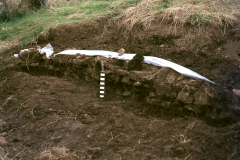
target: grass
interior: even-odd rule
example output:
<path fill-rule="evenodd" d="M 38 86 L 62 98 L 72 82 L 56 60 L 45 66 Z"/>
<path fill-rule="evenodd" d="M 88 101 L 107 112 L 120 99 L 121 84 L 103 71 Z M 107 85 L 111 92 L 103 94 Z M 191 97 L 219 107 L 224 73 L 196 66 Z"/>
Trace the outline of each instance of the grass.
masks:
<path fill-rule="evenodd" d="M 158 8 L 158 10 L 162 10 L 170 7 L 171 5 L 170 1 L 168 0 L 163 0 L 165 1 L 161 1 L 163 2 L 161 3 L 157 6 Z"/>
<path fill-rule="evenodd" d="M 25 46 L 28 42 L 33 40 L 41 31 L 46 31 L 52 27 L 62 23 L 70 22 L 71 23 L 77 23 L 88 20 L 93 19 L 97 17 L 102 17 L 108 14 L 110 14 L 116 11 L 117 8 L 121 12 L 125 11 L 120 7 L 124 6 L 136 4 L 138 2 L 135 0 L 124 0 L 116 1 L 118 0 L 106 1 L 82 1 L 78 2 L 75 0 L 70 0 L 69 2 L 65 1 L 58 1 L 54 2 L 49 0 L 49 8 L 43 8 L 35 12 L 28 13 L 26 16 L 20 19 L 16 19 L 12 21 L 0 23 L 0 41 L 10 42 L 15 41 L 19 42 L 19 45 Z M 109 9 L 110 6 L 116 9 Z M 0 48 L 0 52 L 5 47 Z"/>
<path fill-rule="evenodd" d="M 2 110 L 6 107 L 8 106 L 8 102 L 13 98 L 13 95 L 10 96 L 10 97 L 6 99 L 6 100 L 2 105 L 2 107 L 0 107 L 0 110 Z"/>
<path fill-rule="evenodd" d="M 235 145 L 233 149 L 233 152 L 228 159 L 229 160 L 233 159 L 231 158 L 233 157 L 237 154 L 239 153 L 237 151 L 238 145 Z"/>
<path fill-rule="evenodd" d="M 9 48 L 1 45 L 2 42 L 9 44 L 13 42 L 23 46 L 34 39 L 40 32 L 49 30 L 51 28 L 61 23 L 77 23 L 88 20 L 105 16 L 114 12 L 117 10 L 121 13 L 123 13 L 119 19 L 124 21 L 120 24 L 124 26 L 127 30 L 131 30 L 135 26 L 141 24 L 146 29 L 150 29 L 152 22 L 157 19 L 161 21 L 159 26 L 165 22 L 170 23 L 171 31 L 177 33 L 177 26 L 189 26 L 198 28 L 198 31 L 204 32 L 203 28 L 207 26 L 219 28 L 224 35 L 226 28 L 234 26 L 234 22 L 237 20 L 236 15 L 240 13 L 240 1 L 232 0 L 221 0 L 217 1 L 201 0 L 142 0 L 140 3 L 140 0 L 113 0 L 87 1 L 69 0 L 69 2 L 62 0 L 49 0 L 49 7 L 44 9 L 44 8 L 26 15 L 25 17 L 8 22 L 0 23 L 0 51 L 4 48 Z M 127 9 L 123 9 L 123 6 L 133 6 Z"/>
<path fill-rule="evenodd" d="M 125 24 L 127 28 L 131 30 L 135 24 L 142 24 L 147 30 L 151 26 L 151 22 L 157 18 L 162 20 L 162 22 L 168 21 L 166 22 L 172 21 L 172 26 L 177 26 L 181 25 L 182 26 L 186 25 L 197 26 L 212 26 L 222 28 L 226 28 L 234 25 L 234 23 L 237 19 L 236 15 L 240 13 L 239 8 L 240 10 L 240 1 L 228 0 L 211 1 L 207 0 L 182 0 L 184 1 L 178 0 L 145 0 L 140 3 L 135 7 L 129 8 L 125 13 Z"/>
<path fill-rule="evenodd" d="M 0 56 L 0 66 L 7 64 L 10 60 L 11 58 L 11 56 L 7 56 L 3 57 L 4 56 Z M 0 86 L 2 85 L 1 83 Z"/>
<path fill-rule="evenodd" d="M 230 0 L 220 0 L 216 1 L 202 0 L 143 0 L 137 5 L 126 10 L 123 15 L 120 19 L 119 28 L 125 28 L 126 32 L 130 33 L 128 35 L 138 34 L 139 30 L 151 31 L 155 28 L 162 28 L 161 30 L 159 29 L 157 33 L 159 37 L 161 37 L 166 40 L 170 38 L 172 40 L 171 44 L 177 47 L 183 47 L 189 50 L 203 49 L 209 49 L 213 45 L 207 45 L 211 43 L 211 37 L 205 36 L 213 33 L 210 31 L 216 31 L 216 39 L 222 39 L 228 29 L 234 28 L 238 20 L 237 15 L 240 15 L 240 1 Z M 171 37 L 183 37 L 175 39 Z M 125 39 L 129 39 L 126 36 Z"/>

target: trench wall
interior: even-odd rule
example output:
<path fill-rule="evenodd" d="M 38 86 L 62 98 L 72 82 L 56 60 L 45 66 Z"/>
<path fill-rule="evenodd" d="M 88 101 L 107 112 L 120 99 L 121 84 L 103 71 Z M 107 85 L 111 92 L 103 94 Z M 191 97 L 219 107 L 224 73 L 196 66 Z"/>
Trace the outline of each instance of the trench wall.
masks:
<path fill-rule="evenodd" d="M 233 100 L 237 98 L 232 93 L 226 89 L 222 87 L 211 85 L 201 80 L 195 80 L 180 74 L 172 69 L 165 67 L 162 68 L 146 64 L 143 64 L 143 67 L 141 71 L 127 71 L 127 67 L 128 61 L 104 58 L 105 57 L 88 57 L 78 54 L 76 56 L 58 55 L 52 59 L 45 59 L 44 64 L 37 63 L 38 66 L 42 65 L 47 68 L 48 71 L 59 76 L 64 76 L 76 78 L 83 78 L 87 81 L 93 81 L 91 80 L 100 81 L 101 61 L 103 61 L 105 66 L 106 83 L 120 85 L 122 89 L 121 95 L 125 97 L 132 97 L 137 95 L 141 95 L 147 103 L 167 109 L 175 109 L 180 112 L 183 110 L 188 110 L 195 113 L 196 115 L 200 115 L 218 121 L 235 121 L 239 118 L 238 113 L 234 108 Z M 36 63 L 31 64 L 36 67 Z"/>

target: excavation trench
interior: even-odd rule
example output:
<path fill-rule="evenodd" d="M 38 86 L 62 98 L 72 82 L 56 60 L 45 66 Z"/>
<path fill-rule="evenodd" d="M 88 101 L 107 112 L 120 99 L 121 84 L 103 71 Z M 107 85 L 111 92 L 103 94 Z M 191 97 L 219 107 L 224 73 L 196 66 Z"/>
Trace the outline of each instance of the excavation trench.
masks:
<path fill-rule="evenodd" d="M 213 85 L 203 81 L 204 80 L 196 80 L 185 76 L 167 67 L 159 67 L 147 64 L 142 64 L 142 70 L 135 70 L 129 71 L 127 70 L 128 60 L 119 60 L 97 56 L 93 57 L 87 57 L 84 55 L 79 54 L 75 55 L 57 55 L 53 58 L 49 59 L 45 58 L 37 62 L 27 64 L 25 61 L 19 63 L 21 70 L 39 75 L 44 74 L 60 77 L 67 77 L 76 80 L 81 79 L 90 82 L 94 82 L 99 84 L 101 68 L 101 62 L 103 62 L 105 67 L 104 68 L 106 76 L 106 88 L 105 99 L 109 99 L 108 92 L 107 90 L 113 86 L 118 89 L 118 95 L 130 99 L 139 100 L 152 106 L 159 107 L 165 110 L 172 111 L 175 113 L 179 112 L 179 115 L 183 116 L 186 114 L 193 113 L 198 116 L 209 119 L 211 121 L 225 124 L 237 122 L 239 113 L 234 106 L 239 106 L 236 103 L 237 97 L 229 90 L 224 87 Z M 99 87 L 98 85 L 94 87 Z"/>
<path fill-rule="evenodd" d="M 188 68 L 219 84 L 220 86 L 212 85 L 201 80 L 195 80 L 180 74 L 170 68 L 162 67 L 157 67 L 152 65 L 144 64 L 141 71 L 127 71 L 127 67 L 128 61 L 99 57 L 91 57 L 80 55 L 71 56 L 69 55 L 58 55 L 54 58 L 48 59 L 36 56 L 30 57 L 29 62 L 23 61 L 16 66 L 35 75 L 39 75 L 46 73 L 60 77 L 71 77 L 74 79 L 83 79 L 86 81 L 92 81 L 99 82 L 101 67 L 101 61 L 103 61 L 105 66 L 106 80 L 106 88 L 114 86 L 118 86 L 121 88 L 118 94 L 126 98 L 140 97 L 140 99 L 150 105 L 169 110 L 175 113 L 184 113 L 187 111 L 201 117 L 205 117 L 219 123 L 219 122 L 227 124 L 238 120 L 239 110 L 239 99 L 233 93 L 233 89 L 240 89 L 239 81 L 240 75 L 238 67 L 239 59 L 234 51 L 238 49 L 235 41 L 225 41 L 229 34 L 226 34 L 224 38 L 218 32 L 212 32 L 213 36 L 207 41 L 196 42 L 197 47 L 191 50 L 184 46 L 180 49 L 175 42 L 182 40 L 189 29 L 184 27 L 180 30 L 178 38 L 172 33 L 167 38 L 164 34 L 164 29 L 168 28 L 170 24 L 163 24 L 159 29 L 158 22 L 154 22 L 152 27 L 156 30 L 145 30 L 141 27 L 137 26 L 130 31 L 120 26 L 116 27 L 116 22 L 109 17 L 96 20 L 97 23 L 85 22 L 77 24 L 61 24 L 51 29 L 45 33 L 41 33 L 37 38 L 38 45 L 43 47 L 50 42 L 54 49 L 54 53 L 58 53 L 64 50 L 70 49 L 85 50 L 103 50 L 116 51 L 123 47 L 129 53 L 140 53 L 144 55 L 149 55 L 168 60 Z M 18 47 L 5 52 L 7 54 L 18 54 L 21 49 L 38 47 L 40 46 L 30 44 L 24 48 Z M 226 44 L 214 43 L 221 37 Z M 214 31 L 214 29 L 209 28 L 209 32 Z M 206 46 L 212 46 L 207 50 Z M 109 93 L 106 91 L 106 99 Z M 193 35 L 193 38 L 200 38 Z M 36 59 L 31 61 L 33 57 Z"/>
<path fill-rule="evenodd" d="M 143 64 L 141 71 L 136 70 L 126 71 L 127 61 L 97 57 L 89 57 L 81 55 L 58 55 L 54 58 L 49 59 L 40 57 L 37 61 L 31 61 L 31 57 L 27 61 L 11 58 L 9 63 L 1 65 L 0 76 L 0 101 L 1 105 L 0 134 L 1 141 L 0 156 L 5 157 L 23 159 L 165 159 L 237 159 L 239 147 L 239 100 L 233 93 L 233 89 L 240 89 L 239 80 L 240 76 L 239 65 L 239 25 L 233 30 L 227 30 L 224 36 L 214 28 L 206 28 L 206 32 L 200 35 L 193 33 L 189 34 L 189 27 L 179 26 L 177 34 L 173 33 L 166 34 L 169 29 L 169 24 L 163 24 L 159 28 L 159 22 L 153 23 L 150 30 L 146 30 L 140 25 L 135 26 L 130 32 L 120 23 L 113 23 L 110 16 L 90 22 L 85 22 L 77 24 L 61 24 L 40 35 L 36 38 L 37 45 L 32 43 L 22 47 L 15 47 L 3 52 L 1 56 L 11 56 L 19 53 L 21 49 L 43 47 L 50 42 L 53 47 L 55 54 L 68 49 L 81 50 L 100 50 L 117 51 L 121 48 L 125 49 L 127 53 L 139 53 L 145 56 L 153 56 L 171 61 L 190 69 L 226 88 L 212 85 L 200 80 L 195 80 L 182 75 L 170 68 L 164 68 Z M 99 96 L 99 82 L 102 61 L 104 62 L 106 77 L 106 95 L 102 100 Z M 191 45 L 187 42 L 192 38 Z"/>

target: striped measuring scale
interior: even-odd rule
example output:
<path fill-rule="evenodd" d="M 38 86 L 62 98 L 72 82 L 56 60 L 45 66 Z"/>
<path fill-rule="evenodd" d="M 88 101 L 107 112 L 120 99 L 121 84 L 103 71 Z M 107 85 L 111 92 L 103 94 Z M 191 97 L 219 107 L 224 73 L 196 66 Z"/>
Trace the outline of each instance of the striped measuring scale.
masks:
<path fill-rule="evenodd" d="M 104 98 L 105 94 L 105 77 L 104 64 L 102 60 L 101 63 L 102 71 L 100 73 L 100 98 Z"/>

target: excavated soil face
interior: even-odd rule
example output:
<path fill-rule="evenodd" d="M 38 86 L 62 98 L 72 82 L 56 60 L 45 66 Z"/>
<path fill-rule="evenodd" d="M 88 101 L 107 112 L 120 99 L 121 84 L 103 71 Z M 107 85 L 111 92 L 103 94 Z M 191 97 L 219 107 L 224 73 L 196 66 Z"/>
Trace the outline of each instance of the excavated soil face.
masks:
<path fill-rule="evenodd" d="M 59 56 L 52 60 L 43 59 L 39 61 L 28 64 L 24 61 L 12 58 L 8 63 L 1 66 L 0 75 L 0 105 L 1 109 L 0 116 L 0 156 L 4 159 L 148 159 L 224 159 L 240 159 L 239 132 L 239 113 L 238 98 L 232 94 L 232 89 L 240 89 L 239 79 L 240 79 L 239 61 L 240 34 L 238 26 L 228 31 L 224 37 L 208 29 L 208 33 L 212 33 L 211 41 L 204 41 L 196 40 L 196 50 L 188 50 L 186 45 L 181 48 L 176 47 L 176 42 L 180 42 L 181 36 L 162 37 L 160 33 L 163 28 L 152 27 L 152 31 L 146 31 L 139 27 L 130 33 L 123 28 L 115 27 L 109 20 L 111 16 L 91 22 L 86 22 L 78 24 L 62 24 L 52 29 L 47 33 L 38 36 L 38 45 L 43 47 L 50 42 L 56 53 L 66 49 L 87 49 L 117 51 L 121 48 L 125 49 L 127 53 L 140 53 L 170 60 L 195 71 L 226 88 L 213 86 L 202 82 L 189 79 L 168 68 L 162 68 L 144 65 L 142 71 L 126 71 L 124 62 L 96 57 L 82 59 L 75 56 Z M 214 95 L 218 103 L 207 102 L 212 106 L 206 105 L 206 110 L 197 111 L 192 102 L 200 102 L 197 97 L 198 93 L 203 93 L 212 89 L 216 91 Z M 102 59 L 107 64 L 106 83 L 106 96 L 103 100 L 99 98 L 99 81 L 100 63 Z M 18 53 L 23 47 L 15 47 L 1 53 L 1 58 Z M 139 80 L 143 86 L 134 86 Z M 181 84 L 190 86 L 184 90 Z M 38 47 L 29 45 L 23 48 Z M 189 92 L 191 101 L 188 105 Z M 149 76 L 143 73 L 148 73 L 154 77 Z M 195 84 L 192 89 L 190 83 Z M 191 100 L 194 94 L 195 100 Z M 173 103 L 172 99 L 177 99 Z"/>

